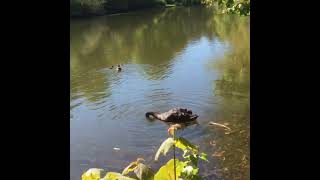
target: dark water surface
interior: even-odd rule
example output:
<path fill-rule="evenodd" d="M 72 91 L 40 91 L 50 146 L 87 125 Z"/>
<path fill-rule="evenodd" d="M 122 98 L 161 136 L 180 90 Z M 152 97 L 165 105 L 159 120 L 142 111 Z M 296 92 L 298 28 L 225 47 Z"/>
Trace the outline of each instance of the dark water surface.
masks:
<path fill-rule="evenodd" d="M 208 154 L 210 163 L 202 163 L 200 173 L 208 179 L 249 179 L 250 165 L 249 139 L 250 135 L 250 78 L 249 31 L 250 21 L 248 17 L 242 17 L 231 15 L 215 15 L 211 10 L 198 7 L 191 8 L 173 8 L 158 10 L 147 10 L 119 15 L 71 20 L 70 66 L 71 65 L 70 115 L 71 136 L 70 153 L 71 180 L 81 179 L 81 174 L 89 168 L 102 168 L 107 170 L 120 172 L 132 161 L 139 157 L 143 157 L 153 168 L 158 169 L 169 157 L 161 157 L 162 161 L 157 163 L 153 162 L 154 155 L 163 140 L 167 138 L 167 125 L 159 121 L 148 121 L 145 117 L 145 111 L 166 111 L 174 107 L 184 107 L 189 108 L 199 115 L 198 125 L 189 126 L 178 133 L 197 145 Z M 209 126 L 210 121 L 226 124 L 232 129 L 232 134 L 226 134 L 222 128 Z M 116 64 L 122 64 L 124 70 L 120 73 L 108 68 Z M 216 152 L 224 152 L 221 157 L 211 156 Z M 119 147 L 120 151 L 115 151 L 113 147 Z"/>

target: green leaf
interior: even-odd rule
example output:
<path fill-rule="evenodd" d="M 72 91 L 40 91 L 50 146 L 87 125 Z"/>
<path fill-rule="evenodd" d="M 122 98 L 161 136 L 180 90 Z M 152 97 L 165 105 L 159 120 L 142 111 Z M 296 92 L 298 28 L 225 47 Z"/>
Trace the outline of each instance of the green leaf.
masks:
<path fill-rule="evenodd" d="M 181 149 L 183 151 L 187 150 L 191 150 L 193 153 L 197 153 L 198 151 L 198 147 L 192 144 L 187 140 L 182 137 L 178 137 L 180 138 L 176 139 L 175 144 L 176 147 Z"/>
<path fill-rule="evenodd" d="M 122 174 L 114 172 L 108 172 L 104 178 L 100 180 L 137 180 L 135 179 L 128 177 L 122 175 Z"/>
<path fill-rule="evenodd" d="M 205 153 L 200 153 L 202 154 L 198 157 L 203 160 L 208 161 L 207 158 L 207 154 Z"/>
<path fill-rule="evenodd" d="M 198 175 L 192 175 L 192 176 L 187 179 L 189 180 L 202 180 L 203 178 Z"/>
<path fill-rule="evenodd" d="M 162 152 L 163 155 L 167 155 L 166 154 L 174 144 L 174 139 L 170 137 L 164 141 L 159 148 L 155 156 L 155 160 L 157 161 L 159 157 L 159 156 Z"/>
<path fill-rule="evenodd" d="M 194 166 L 198 166 L 198 156 L 196 155 L 190 155 L 189 158 L 192 163 Z"/>
<path fill-rule="evenodd" d="M 199 168 L 196 168 L 192 170 L 192 174 L 194 175 L 198 175 Z"/>
<path fill-rule="evenodd" d="M 196 155 L 190 154 L 192 155 L 185 156 L 184 158 L 188 160 L 185 162 L 190 163 L 191 161 L 192 165 L 197 166 L 198 164 L 198 156 Z"/>
<path fill-rule="evenodd" d="M 162 166 L 156 174 L 155 173 L 154 180 L 167 180 L 174 179 L 174 159 L 170 159 L 166 164 L 167 165 Z M 182 171 L 186 164 L 185 162 L 179 161 L 179 159 L 176 159 L 176 179 L 181 176 Z"/>
<path fill-rule="evenodd" d="M 183 158 L 188 158 L 190 156 L 188 155 L 187 155 L 189 151 L 187 149 L 183 151 L 183 156 L 182 154 Z"/>
<path fill-rule="evenodd" d="M 99 180 L 106 174 L 105 170 L 96 168 L 92 168 L 86 171 L 86 172 L 82 174 L 82 180 Z"/>
<path fill-rule="evenodd" d="M 199 169 L 197 168 L 192 167 L 194 166 L 187 166 L 182 170 L 182 174 L 181 174 L 183 178 L 183 179 L 190 180 L 200 180 L 202 179 L 198 174 Z"/>
<path fill-rule="evenodd" d="M 139 163 L 137 167 L 134 171 L 135 173 L 139 179 L 140 180 L 153 180 L 154 178 L 154 171 L 153 173 L 152 169 L 145 165 L 141 163 Z"/>
<path fill-rule="evenodd" d="M 138 164 L 138 162 L 134 161 L 136 162 L 132 162 L 123 170 L 122 175 L 126 175 L 131 172 L 135 170 L 137 168 Z"/>

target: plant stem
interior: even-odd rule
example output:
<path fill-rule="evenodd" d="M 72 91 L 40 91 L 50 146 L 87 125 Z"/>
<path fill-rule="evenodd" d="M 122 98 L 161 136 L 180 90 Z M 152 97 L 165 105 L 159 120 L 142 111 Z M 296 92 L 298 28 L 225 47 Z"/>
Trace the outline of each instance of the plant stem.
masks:
<path fill-rule="evenodd" d="M 174 143 L 173 147 L 174 153 L 174 158 L 173 156 L 174 160 L 174 180 L 176 180 L 176 163 L 175 150 L 175 143 Z M 173 138 L 175 142 L 175 130 L 175 129 L 173 129 Z"/>

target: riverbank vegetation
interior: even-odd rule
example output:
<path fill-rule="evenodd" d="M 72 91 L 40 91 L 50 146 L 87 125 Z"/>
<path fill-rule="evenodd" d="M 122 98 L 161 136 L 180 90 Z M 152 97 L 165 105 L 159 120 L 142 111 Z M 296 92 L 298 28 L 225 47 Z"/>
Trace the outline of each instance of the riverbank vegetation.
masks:
<path fill-rule="evenodd" d="M 244 16 L 250 15 L 250 0 L 201 0 L 201 3 L 206 6 L 215 8 L 216 11 L 220 13 L 227 13 L 231 14 L 246 15 Z"/>
<path fill-rule="evenodd" d="M 232 13 L 242 15 L 250 15 L 250 0 L 70 0 L 70 17 L 80 16 L 103 15 L 108 14 L 121 13 L 139 9 L 147 8 L 162 7 L 185 6 L 200 5 L 210 7 L 214 7 L 217 12 L 226 13 Z"/>

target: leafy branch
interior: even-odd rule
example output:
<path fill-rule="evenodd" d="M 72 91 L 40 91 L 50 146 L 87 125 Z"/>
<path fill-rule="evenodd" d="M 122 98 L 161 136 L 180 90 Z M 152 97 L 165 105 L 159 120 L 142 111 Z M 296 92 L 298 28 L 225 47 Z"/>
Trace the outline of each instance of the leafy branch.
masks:
<path fill-rule="evenodd" d="M 166 156 L 169 151 L 173 148 L 174 155 L 173 159 L 171 159 L 164 165 L 155 173 L 150 167 L 142 163 L 144 161 L 142 158 L 138 158 L 136 161 L 132 162 L 120 173 L 114 172 L 110 172 L 106 173 L 106 171 L 102 169 L 92 168 L 85 172 L 82 176 L 82 180 L 167 180 L 165 179 L 172 180 L 180 179 L 187 180 L 198 180 L 202 179 L 199 175 L 198 161 L 201 160 L 207 161 L 207 154 L 199 152 L 199 148 L 191 143 L 186 139 L 182 137 L 175 137 L 175 131 L 180 127 L 177 125 L 169 127 L 168 131 L 170 136 L 161 144 L 155 156 L 155 161 L 158 161 L 160 155 Z M 181 150 L 183 153 L 182 157 L 183 161 L 175 157 L 176 152 L 176 148 Z"/>

